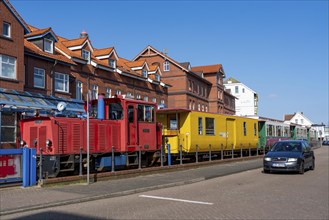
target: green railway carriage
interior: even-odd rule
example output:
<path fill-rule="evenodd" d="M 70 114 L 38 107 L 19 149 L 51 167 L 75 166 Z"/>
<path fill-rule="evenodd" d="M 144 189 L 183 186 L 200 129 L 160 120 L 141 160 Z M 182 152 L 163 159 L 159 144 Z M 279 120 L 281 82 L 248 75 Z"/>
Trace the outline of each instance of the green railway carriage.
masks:
<path fill-rule="evenodd" d="M 179 154 L 181 146 L 183 155 L 195 155 L 196 150 L 201 154 L 207 154 L 210 150 L 215 153 L 223 151 L 227 155 L 233 153 L 249 152 L 249 149 L 256 150 L 258 141 L 258 120 L 254 119 L 236 116 L 217 114 L 195 111 L 184 109 L 162 109 L 157 111 L 157 119 L 163 126 L 163 133 L 164 143 L 170 144 L 170 154 Z"/>

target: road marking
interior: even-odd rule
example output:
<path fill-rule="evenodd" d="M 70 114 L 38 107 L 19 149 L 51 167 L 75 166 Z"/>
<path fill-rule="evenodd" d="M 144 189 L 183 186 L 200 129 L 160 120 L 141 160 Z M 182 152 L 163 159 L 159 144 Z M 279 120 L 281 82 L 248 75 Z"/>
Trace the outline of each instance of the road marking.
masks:
<path fill-rule="evenodd" d="M 204 202 L 198 201 L 188 200 L 178 199 L 165 197 L 151 196 L 145 195 L 141 195 L 138 197 L 149 198 L 157 199 L 166 200 L 177 201 L 181 202 L 192 203 L 200 204 L 209 205 L 213 205 L 213 203 Z"/>

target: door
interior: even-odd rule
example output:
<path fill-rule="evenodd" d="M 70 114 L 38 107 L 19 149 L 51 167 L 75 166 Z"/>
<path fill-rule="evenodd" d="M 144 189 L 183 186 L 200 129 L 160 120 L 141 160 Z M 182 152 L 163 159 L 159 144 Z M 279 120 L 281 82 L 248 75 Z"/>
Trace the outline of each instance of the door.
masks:
<path fill-rule="evenodd" d="M 128 145 L 137 145 L 137 125 L 136 121 L 135 112 L 134 106 L 130 105 L 129 104 L 127 112 L 128 120 Z"/>

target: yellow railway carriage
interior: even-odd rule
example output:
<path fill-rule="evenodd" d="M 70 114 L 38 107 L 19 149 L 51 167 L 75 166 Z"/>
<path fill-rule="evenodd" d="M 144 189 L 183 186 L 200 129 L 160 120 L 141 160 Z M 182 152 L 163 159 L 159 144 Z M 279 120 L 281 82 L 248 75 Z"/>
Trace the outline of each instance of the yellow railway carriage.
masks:
<path fill-rule="evenodd" d="M 181 145 L 183 154 L 195 154 L 197 146 L 200 153 L 209 153 L 210 149 L 213 152 L 219 152 L 223 151 L 226 155 L 234 152 L 249 151 L 249 149 L 257 150 L 258 136 L 258 123 L 257 119 L 248 118 L 236 116 L 216 114 L 203 112 L 193 111 L 185 109 L 162 109 L 157 111 L 157 119 L 163 126 L 163 133 L 164 143 L 170 144 L 171 154 L 179 154 Z"/>

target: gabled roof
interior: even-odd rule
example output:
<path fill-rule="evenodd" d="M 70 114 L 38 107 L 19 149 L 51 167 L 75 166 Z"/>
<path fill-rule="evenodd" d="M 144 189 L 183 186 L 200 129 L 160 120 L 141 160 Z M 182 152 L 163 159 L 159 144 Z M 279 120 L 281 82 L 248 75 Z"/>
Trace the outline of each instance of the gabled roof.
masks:
<path fill-rule="evenodd" d="M 192 67 L 192 71 L 197 72 L 203 72 L 204 74 L 211 73 L 217 73 L 219 72 L 223 74 L 224 75 L 225 75 L 224 72 L 220 71 L 222 70 L 222 65 L 220 64 L 216 64 L 212 65 L 200 66 Z"/>
<path fill-rule="evenodd" d="M 7 7 L 12 13 L 23 27 L 24 29 L 24 33 L 26 34 L 30 32 L 31 31 L 28 25 L 27 24 L 15 9 L 10 3 L 8 0 L 3 0 L 4 3 Z"/>
<path fill-rule="evenodd" d="M 39 38 L 41 38 L 49 34 L 51 34 L 57 43 L 58 40 L 56 36 L 52 30 L 51 27 L 47 27 L 49 28 L 40 29 L 36 29 L 36 28 L 31 32 L 30 33 L 25 35 L 25 38 L 28 40 Z"/>
<path fill-rule="evenodd" d="M 114 47 L 110 47 L 108 48 L 96 49 L 95 48 L 93 52 L 94 56 L 99 57 L 97 56 L 101 56 L 110 55 L 114 49 Z"/>
<path fill-rule="evenodd" d="M 284 115 L 284 121 L 289 121 L 296 115 L 294 114 L 288 114 Z"/>
<path fill-rule="evenodd" d="M 83 38 L 78 38 L 70 40 L 64 40 L 63 39 L 62 44 L 70 50 L 78 50 L 82 49 L 82 47 L 86 44 L 88 44 L 92 52 L 93 52 L 93 48 L 91 44 L 91 42 L 90 42 L 88 37 L 81 37 Z"/>
<path fill-rule="evenodd" d="M 57 60 L 63 63 L 71 65 L 75 65 L 75 63 L 69 59 L 64 56 L 60 54 L 53 54 L 42 51 L 39 47 L 25 39 L 24 40 L 24 51 L 28 53 L 46 58 L 53 60 Z"/>
<path fill-rule="evenodd" d="M 166 60 L 168 60 L 185 71 L 188 72 L 189 72 L 189 70 L 180 64 L 180 63 L 169 57 L 163 53 L 159 51 L 152 47 L 153 46 L 148 45 L 145 49 L 140 52 L 133 60 L 135 60 L 139 57 L 142 57 L 142 55 L 145 51 L 150 50 L 151 50 L 157 54 L 161 56 Z"/>
<path fill-rule="evenodd" d="M 148 71 L 149 69 L 147 62 L 144 60 L 140 60 L 138 61 L 129 61 L 125 63 L 127 66 L 133 69 L 140 69 L 144 67 L 145 66 L 146 66 Z"/>
<path fill-rule="evenodd" d="M 188 62 L 180 63 L 171 58 L 165 54 L 159 51 L 152 47 L 153 46 L 148 45 L 145 49 L 140 52 L 133 60 L 135 60 L 139 58 L 140 56 L 142 59 L 143 55 L 142 54 L 146 51 L 151 51 L 151 50 L 158 55 L 159 55 L 164 58 L 164 59 L 169 61 L 175 65 L 179 68 L 186 72 L 194 75 L 195 76 L 200 77 L 201 80 L 210 85 L 212 83 L 202 77 L 202 74 L 198 73 L 196 73 L 190 70 L 186 67 L 184 65 Z"/>

